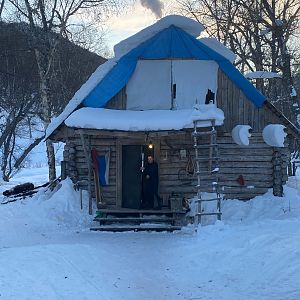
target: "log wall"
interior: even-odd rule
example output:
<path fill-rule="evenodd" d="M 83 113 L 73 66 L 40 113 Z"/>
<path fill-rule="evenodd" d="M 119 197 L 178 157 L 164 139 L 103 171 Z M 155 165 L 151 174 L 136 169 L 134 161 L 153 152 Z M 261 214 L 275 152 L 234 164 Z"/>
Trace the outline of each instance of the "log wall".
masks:
<path fill-rule="evenodd" d="M 64 161 L 66 161 L 66 173 L 75 183 L 78 182 L 78 186 L 83 189 L 87 190 L 88 170 L 81 141 L 79 136 L 75 136 L 68 139 L 65 147 L 64 156 Z M 109 185 L 102 187 L 102 193 L 105 200 L 108 204 L 114 205 L 116 201 L 116 139 L 110 138 L 100 138 L 91 137 L 91 148 L 96 148 L 97 152 L 101 155 L 106 153 L 110 150 L 110 158 L 109 181 Z M 94 181 L 94 177 L 92 177 L 92 185 L 93 197 L 95 197 Z"/>
<path fill-rule="evenodd" d="M 126 87 L 124 87 L 121 91 L 114 96 L 106 105 L 105 108 L 110 109 L 114 109 L 125 110 L 126 108 L 127 95 L 126 92 Z"/>
<path fill-rule="evenodd" d="M 236 145 L 231 138 L 230 134 L 218 132 L 218 140 L 220 156 L 220 163 L 219 182 L 226 199 L 235 198 L 244 200 L 249 199 L 266 192 L 268 188 L 272 188 L 274 180 L 272 158 L 275 151 L 279 151 L 282 159 L 282 179 L 284 183 L 287 179 L 286 170 L 288 155 L 287 148 L 274 148 L 267 145 L 263 142 L 261 134 L 254 134 L 250 139 L 250 145 L 245 147 Z M 186 170 L 189 153 L 193 161 L 194 153 L 191 132 L 187 132 L 179 135 L 177 134 L 153 138 L 154 146 L 160 145 L 155 158 L 159 165 L 160 189 L 160 193 L 166 202 L 172 193 L 178 193 L 186 197 L 193 197 L 196 193 L 196 177 L 192 178 L 183 178 L 180 174 Z M 119 171 L 122 166 L 120 150 L 123 143 L 128 144 L 123 138 L 117 137 L 113 138 L 93 135 L 91 138 L 91 146 L 96 148 L 99 154 L 104 154 L 110 150 L 111 155 L 110 160 L 109 181 L 109 185 L 101 188 L 105 200 L 108 204 L 113 205 L 120 204 L 120 196 L 118 190 L 121 181 L 118 177 Z M 79 182 L 79 186 L 83 189 L 87 189 L 87 183 L 88 171 L 81 142 L 79 136 L 75 136 L 67 140 L 63 158 L 66 162 L 66 174 L 72 178 L 74 182 Z M 211 184 L 215 179 L 209 176 L 202 176 L 203 191 L 211 191 Z M 131 133 L 127 140 L 130 141 L 130 137 L 139 143 L 143 144 L 143 140 Z M 236 180 L 241 174 L 245 181 L 245 185 L 241 186 Z M 201 162 L 201 170 L 208 170 L 208 161 Z M 201 156 L 208 159 L 208 150 L 201 150 Z M 182 157 L 179 150 L 186 150 L 187 157 Z M 94 182 L 92 186 L 94 197 Z"/>
<path fill-rule="evenodd" d="M 261 109 L 256 107 L 219 68 L 218 77 L 218 89 L 216 97 L 217 106 L 223 110 L 225 115 L 224 125 L 217 128 L 218 132 L 218 143 L 220 147 L 220 166 L 219 181 L 225 198 L 249 199 L 257 195 L 265 193 L 268 188 L 272 188 L 274 183 L 274 168 L 272 159 L 275 151 L 279 150 L 282 160 L 282 182 L 287 181 L 286 169 L 288 158 L 288 148 L 275 149 L 265 144 L 262 138 L 262 131 L 265 126 L 271 123 L 284 123 L 282 118 L 267 105 L 263 105 Z M 158 149 L 155 159 L 159 162 L 160 182 L 160 193 L 166 201 L 172 192 L 182 194 L 187 197 L 195 196 L 196 178 L 183 178 L 179 175 L 186 169 L 189 153 L 192 160 L 195 154 L 192 145 L 191 132 L 179 132 L 163 136 L 159 135 L 152 139 Z M 121 203 L 120 194 L 121 187 L 120 170 L 122 166 L 120 153 L 122 144 L 134 140 L 141 144 L 144 144 L 144 133 L 123 133 L 119 132 L 105 133 L 98 131 L 84 130 L 85 134 L 91 137 L 91 148 L 95 147 L 100 154 L 110 150 L 111 156 L 110 162 L 109 185 L 101 188 L 105 200 L 108 204 L 115 205 Z M 66 143 L 64 155 L 66 174 L 79 184 L 83 189 L 87 189 L 87 182 L 88 172 L 82 145 L 79 136 L 74 130 L 71 134 L 64 134 L 64 139 Z M 250 125 L 253 130 L 250 145 L 245 147 L 236 145 L 233 141 L 230 133 L 234 126 L 241 124 Z M 126 86 L 116 96 L 109 101 L 106 107 L 113 109 L 126 109 Z M 211 182 L 216 180 L 208 176 L 203 176 L 201 181 L 204 186 L 203 191 L 211 191 Z M 242 187 L 236 180 L 241 174 L 246 182 Z M 208 162 L 203 162 L 200 170 L 207 170 Z M 179 150 L 186 150 L 188 157 L 182 157 Z M 208 158 L 208 152 L 201 151 L 202 156 Z M 277 171 L 276 176 L 279 176 Z M 92 189 L 94 190 L 94 183 Z"/>
<path fill-rule="evenodd" d="M 222 191 L 226 198 L 251 199 L 257 195 L 265 193 L 268 188 L 273 188 L 273 166 L 272 161 L 274 150 L 278 150 L 282 157 L 282 176 L 283 184 L 287 179 L 286 169 L 288 158 L 288 152 L 287 148 L 274 148 L 265 144 L 262 138 L 261 134 L 253 134 L 249 146 L 239 146 L 234 143 L 230 135 L 219 133 L 218 140 L 220 156 L 220 160 L 219 165 L 220 169 L 219 176 L 219 181 Z M 194 159 L 194 152 L 192 146 L 192 142 L 188 138 L 180 139 L 173 137 L 162 141 L 161 144 L 160 170 L 160 193 L 168 195 L 170 192 L 183 193 L 188 196 L 195 195 L 196 191 L 194 187 L 196 184 L 196 178 L 187 185 L 187 180 L 180 180 L 178 174 L 180 170 L 184 170 L 187 164 L 188 158 L 180 158 L 180 149 L 188 149 Z M 211 182 L 214 181 L 213 177 L 206 176 L 202 176 L 201 181 L 204 186 L 209 185 L 202 190 L 205 191 L 211 191 Z M 245 181 L 245 185 L 241 186 L 236 180 L 241 174 Z M 200 156 L 204 158 L 208 158 L 208 150 L 201 150 Z M 201 170 L 208 170 L 208 162 L 201 162 Z"/>
<path fill-rule="evenodd" d="M 218 74 L 218 89 L 216 99 L 218 107 L 224 111 L 225 119 L 223 129 L 224 132 L 230 132 L 237 125 L 241 124 L 246 125 L 250 125 L 253 131 L 258 133 L 262 131 L 265 126 L 269 124 L 280 123 L 281 125 L 282 121 L 267 105 L 263 105 L 261 108 L 257 108 L 231 80 L 227 76 L 223 71 L 219 69 Z"/>

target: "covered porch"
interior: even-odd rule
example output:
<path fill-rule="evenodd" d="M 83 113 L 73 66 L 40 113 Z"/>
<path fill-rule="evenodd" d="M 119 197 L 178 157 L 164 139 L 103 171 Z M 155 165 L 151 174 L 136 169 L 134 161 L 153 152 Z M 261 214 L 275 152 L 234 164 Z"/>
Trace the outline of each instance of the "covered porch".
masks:
<path fill-rule="evenodd" d="M 203 105 L 191 110 L 171 111 L 121 111 L 105 109 L 91 109 L 84 108 L 74 112 L 65 122 L 66 126 L 67 144 L 65 148 L 67 161 L 66 173 L 71 175 L 80 188 L 88 189 L 91 203 L 96 198 L 98 208 L 123 209 L 140 209 L 142 190 L 142 178 L 141 169 L 145 164 L 149 153 L 153 157 L 158 166 L 159 187 L 158 192 L 162 200 L 161 207 L 171 209 L 170 198 L 181 198 L 183 204 L 185 199 L 196 194 L 195 185 L 195 172 L 193 160 L 193 143 L 192 136 L 193 120 L 201 120 L 200 128 L 211 125 L 211 118 L 215 119 L 218 125 L 222 124 L 224 116 L 222 111 L 217 109 L 215 105 Z M 103 156 L 109 155 L 108 163 L 105 167 L 105 184 L 100 184 L 94 169 L 91 154 L 92 150 L 96 151 L 98 155 Z M 207 157 L 207 152 L 202 154 Z M 205 160 L 202 167 L 205 167 Z"/>

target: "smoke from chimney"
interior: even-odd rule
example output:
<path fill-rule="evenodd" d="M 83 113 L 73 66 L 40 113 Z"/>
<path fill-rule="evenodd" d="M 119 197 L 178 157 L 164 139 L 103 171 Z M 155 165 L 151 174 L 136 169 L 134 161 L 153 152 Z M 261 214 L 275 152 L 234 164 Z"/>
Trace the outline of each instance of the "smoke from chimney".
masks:
<path fill-rule="evenodd" d="M 159 0 L 140 0 L 142 6 L 146 8 L 151 10 L 155 15 L 157 19 L 162 17 L 162 9 L 164 8 L 164 4 Z"/>

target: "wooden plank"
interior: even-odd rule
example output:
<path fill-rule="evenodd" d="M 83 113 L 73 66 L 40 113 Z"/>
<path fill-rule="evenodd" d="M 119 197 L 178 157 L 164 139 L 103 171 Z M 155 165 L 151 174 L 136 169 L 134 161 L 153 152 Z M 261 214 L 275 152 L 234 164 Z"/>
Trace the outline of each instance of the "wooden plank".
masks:
<path fill-rule="evenodd" d="M 126 97 L 127 99 L 126 92 L 126 87 L 124 87 L 107 103 L 105 107 L 109 109 L 117 109 L 122 110 L 126 109 Z"/>
<path fill-rule="evenodd" d="M 117 140 L 116 147 L 117 160 L 116 161 L 116 199 L 117 205 L 118 207 L 122 207 L 122 145 L 120 140 Z"/>
<path fill-rule="evenodd" d="M 235 179 L 231 179 L 225 180 L 221 178 L 220 178 L 219 182 L 219 186 L 234 187 L 245 189 L 249 189 L 257 187 L 272 187 L 273 185 L 273 181 L 271 177 L 267 178 L 269 179 L 263 180 L 256 180 L 248 178 L 245 179 L 245 185 L 243 186 L 238 183 Z M 192 181 L 187 184 L 178 180 L 161 180 L 160 183 L 161 188 L 169 186 L 188 186 L 192 187 L 196 186 L 196 180 Z M 212 187 L 212 182 L 214 181 L 203 181 L 199 184 L 204 188 L 208 186 L 208 187 Z"/>
<path fill-rule="evenodd" d="M 155 214 L 160 215 L 178 213 L 184 214 L 187 212 L 183 210 L 178 212 L 177 211 L 173 211 L 170 209 L 152 210 L 154 209 L 136 209 L 117 207 L 114 207 L 110 208 L 98 209 L 97 214 L 101 213 L 110 214 L 130 214 L 130 215 L 134 214 L 150 215 Z"/>
<path fill-rule="evenodd" d="M 85 162 L 85 158 L 83 157 L 77 157 L 75 158 L 76 164 L 80 165 L 78 164 L 83 163 Z M 116 157 L 114 156 L 110 158 L 110 166 L 114 166 L 116 163 Z"/>
<path fill-rule="evenodd" d="M 251 175 L 259 175 L 261 174 L 262 176 L 267 175 L 272 175 L 273 171 L 272 168 L 264 168 L 264 166 L 260 168 L 252 168 L 250 165 L 248 168 L 242 167 L 241 168 L 237 167 L 234 168 L 230 167 L 226 167 L 228 168 L 221 167 L 219 172 L 218 173 L 219 177 L 221 174 L 225 176 L 233 174 L 238 175 L 236 174 Z M 160 172 L 161 176 L 170 176 L 168 175 L 174 176 L 174 175 L 178 176 L 179 169 L 169 167 L 171 168 L 160 168 Z M 207 171 L 203 169 L 199 171 Z"/>
<path fill-rule="evenodd" d="M 257 193 L 252 194 L 248 194 L 245 193 L 241 194 L 225 194 L 224 197 L 225 202 L 227 200 L 229 201 L 233 199 L 245 200 L 249 200 L 259 195 L 264 194 L 264 193 L 255 194 Z"/>
<path fill-rule="evenodd" d="M 240 101 L 240 95 L 241 93 L 239 89 L 237 88 L 234 90 L 237 92 L 235 92 L 238 109 L 238 124 L 241 124 L 248 125 L 244 120 L 244 114 L 243 116 L 244 106 L 244 102 L 242 101 Z"/>
<path fill-rule="evenodd" d="M 265 168 L 269 169 L 273 167 L 271 161 L 266 161 L 254 162 L 252 161 L 250 165 L 248 161 L 222 161 L 219 166 L 221 171 L 222 168 L 234 168 L 232 169 L 239 168 L 255 168 L 260 169 Z M 179 164 L 181 163 L 172 162 L 172 164 L 164 164 L 166 165 L 165 167 L 162 163 L 160 169 L 160 170 L 167 169 L 169 170 L 173 168 L 178 170 L 181 169 L 185 169 L 186 165 L 186 164 L 183 163 Z M 201 164 L 200 170 L 207 170 L 207 163 L 205 164 Z"/>
<path fill-rule="evenodd" d="M 75 129 L 74 137 L 76 138 L 80 133 L 84 132 L 84 134 L 91 136 L 96 136 L 99 138 L 105 138 L 109 139 L 114 138 L 122 138 L 130 140 L 132 138 L 144 139 L 145 135 L 145 131 L 122 131 L 118 130 L 90 129 Z M 188 129 L 184 129 L 180 130 L 171 130 L 165 131 L 167 130 L 157 131 L 149 131 L 149 138 L 169 136 L 170 135 L 174 135 L 181 136 L 186 134 L 187 130 Z"/>
<path fill-rule="evenodd" d="M 161 226 L 163 225 L 155 226 L 146 225 L 132 226 L 129 225 L 125 226 L 121 226 L 108 225 L 104 226 L 94 227 L 90 228 L 91 231 L 100 231 L 117 232 L 136 231 L 153 231 L 162 232 L 166 231 L 170 232 L 174 231 L 181 230 L 180 226 L 169 225 Z"/>
<path fill-rule="evenodd" d="M 82 144 L 85 154 L 85 160 L 88 170 L 88 184 L 89 202 L 89 214 L 92 215 L 92 191 L 91 184 L 92 176 L 91 157 L 90 150 L 91 152 L 90 145 L 90 138 L 87 145 L 86 146 L 85 137 L 82 133 L 80 136 Z"/>
<path fill-rule="evenodd" d="M 273 175 L 271 172 L 268 174 L 263 174 L 257 173 L 259 174 L 247 173 L 249 174 L 238 172 L 229 174 L 225 174 L 221 172 L 217 174 L 217 178 L 215 175 L 209 175 L 211 176 L 206 175 L 200 176 L 201 182 L 209 182 L 216 181 L 217 179 L 222 182 L 232 181 L 236 181 L 236 179 L 240 176 L 238 175 L 243 175 L 244 179 L 246 181 L 246 185 L 248 181 L 255 181 L 264 182 L 266 181 L 271 182 L 273 179 Z M 196 181 L 198 176 L 194 175 L 193 177 L 188 178 L 185 180 L 181 180 L 178 178 L 178 174 L 174 173 L 176 174 L 172 174 L 160 175 L 159 180 L 162 181 L 166 182 L 177 181 L 179 182 L 184 181 L 182 182 L 191 181 Z"/>
<path fill-rule="evenodd" d="M 88 175 L 88 171 L 87 168 L 79 168 L 81 167 L 77 168 L 78 175 L 81 176 L 86 176 Z M 116 168 L 112 168 L 110 165 L 109 176 L 109 178 L 116 178 Z"/>
<path fill-rule="evenodd" d="M 222 72 L 220 68 L 218 70 L 217 81 L 218 79 L 218 85 L 216 97 L 216 101 L 217 107 L 221 107 L 225 106 L 223 105 L 222 92 L 221 94 L 223 84 L 222 81 Z"/>
<path fill-rule="evenodd" d="M 220 165 L 221 167 L 223 163 L 230 162 L 242 162 L 255 163 L 260 162 L 264 163 L 271 162 L 272 158 L 271 156 L 262 155 L 260 156 L 249 156 L 251 155 L 245 156 L 239 156 L 235 155 L 237 156 L 230 156 L 226 157 L 226 156 L 220 158 Z M 178 161 L 177 162 L 173 161 L 172 164 L 173 167 L 177 167 L 179 168 L 183 166 L 185 166 L 185 162 L 183 160 L 182 162 Z M 161 161 L 161 166 L 166 165 L 170 165 L 170 163 L 169 162 Z M 207 162 L 203 162 L 202 161 L 203 165 L 207 165 Z M 204 159 L 208 157 L 203 156 L 202 158 Z"/>
<path fill-rule="evenodd" d="M 267 192 L 267 191 L 269 187 L 256 187 L 252 188 L 242 187 L 238 187 L 224 186 L 224 189 L 222 189 L 222 193 L 227 194 L 236 194 L 240 193 L 242 194 L 246 193 L 253 194 L 258 194 Z"/>
<path fill-rule="evenodd" d="M 234 83 L 230 80 L 229 81 L 229 97 L 228 99 L 231 103 L 231 109 L 232 123 L 232 127 L 237 126 L 235 125 L 239 124 L 238 119 L 238 100 L 236 97 L 236 87 Z"/>

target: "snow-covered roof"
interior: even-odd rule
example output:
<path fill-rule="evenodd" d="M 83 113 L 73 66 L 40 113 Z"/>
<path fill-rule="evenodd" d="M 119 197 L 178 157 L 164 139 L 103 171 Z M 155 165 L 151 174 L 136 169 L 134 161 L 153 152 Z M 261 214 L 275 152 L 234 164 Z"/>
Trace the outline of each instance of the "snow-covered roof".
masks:
<path fill-rule="evenodd" d="M 255 105 L 259 106 L 265 101 L 265 97 L 258 92 L 241 74 L 232 64 L 228 59 L 233 56 L 214 41 L 207 39 L 202 41 L 195 38 L 203 30 L 203 26 L 193 20 L 179 16 L 168 16 L 156 22 L 158 25 L 153 25 L 144 30 L 140 37 L 137 35 L 132 40 L 128 39 L 123 43 L 124 47 L 127 43 L 126 49 L 130 49 L 134 43 L 139 42 L 139 45 L 121 57 L 116 57 L 108 61 L 97 69 L 83 86 L 79 89 L 61 114 L 51 122 L 46 131 L 46 140 L 81 103 L 86 107 L 105 107 L 106 103 L 114 96 L 125 86 L 132 75 L 139 59 L 159 59 L 166 58 L 208 60 L 214 60 L 223 71 L 245 94 Z M 162 30 L 155 34 L 158 29 Z M 121 44 L 118 49 L 122 49 Z"/>
<path fill-rule="evenodd" d="M 149 26 L 130 37 L 120 42 L 114 46 L 115 57 L 119 58 L 127 53 L 139 45 L 152 37 L 159 32 L 173 25 L 182 29 L 186 32 L 195 37 L 198 37 L 204 29 L 204 26 L 200 23 L 196 21 L 186 17 L 178 15 L 169 15 L 159 20 L 155 23 L 153 25 Z"/>
<path fill-rule="evenodd" d="M 69 102 L 61 114 L 52 120 L 46 130 L 46 135 L 45 139 L 47 139 L 81 103 L 105 76 L 116 64 L 119 58 L 134 47 L 155 35 L 157 33 L 165 28 L 167 28 L 171 25 L 176 25 L 197 38 L 204 29 L 203 25 L 189 18 L 176 15 L 170 15 L 161 19 L 154 24 L 144 29 L 131 37 L 122 41 L 114 47 L 115 57 L 109 60 L 105 63 L 99 66 L 96 70 L 90 77 L 86 83 L 82 85 Z"/>
<path fill-rule="evenodd" d="M 66 106 L 62 113 L 52 120 L 46 130 L 46 134 L 45 139 L 47 139 L 64 121 L 82 102 L 85 97 L 87 97 L 90 92 L 103 78 L 116 63 L 116 59 L 111 59 L 102 64 L 101 64 L 85 83 L 81 87 L 75 94 Z"/>
<path fill-rule="evenodd" d="M 226 47 L 215 38 L 210 38 L 207 37 L 203 38 L 199 38 L 198 40 L 204 44 L 218 53 L 226 58 L 232 63 L 235 61 L 236 57 L 236 56 L 230 49 Z"/>
<path fill-rule="evenodd" d="M 99 108 L 82 108 L 74 112 L 65 120 L 65 124 L 69 127 L 92 129 L 117 130 L 124 131 L 151 131 L 174 130 L 180 130 L 186 128 L 193 128 L 193 120 L 201 120 L 199 127 L 211 125 L 210 119 L 216 119 L 216 125 L 223 125 L 224 115 L 222 110 L 217 108 L 214 104 L 209 104 L 207 105 L 197 105 L 195 109 L 172 110 L 154 110 L 140 111 L 118 110 Z"/>
<path fill-rule="evenodd" d="M 245 77 L 249 79 L 258 79 L 263 78 L 267 79 L 274 78 L 278 78 L 282 77 L 282 75 L 274 72 L 262 71 L 257 71 L 253 72 L 250 72 L 245 74 Z"/>

